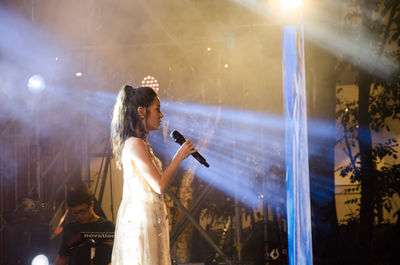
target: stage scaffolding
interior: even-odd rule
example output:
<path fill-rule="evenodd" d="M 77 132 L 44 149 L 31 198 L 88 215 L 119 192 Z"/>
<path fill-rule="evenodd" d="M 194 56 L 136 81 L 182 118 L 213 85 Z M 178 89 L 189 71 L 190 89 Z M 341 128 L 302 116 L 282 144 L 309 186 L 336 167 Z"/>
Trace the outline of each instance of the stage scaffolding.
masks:
<path fill-rule="evenodd" d="M 0 241 L 0 265 L 13 265 L 5 263 L 4 256 L 5 237 L 4 232 L 11 219 L 5 220 L 11 215 L 15 214 L 20 204 L 20 198 L 29 197 L 35 204 L 32 214 L 36 216 L 40 213 L 46 218 L 39 220 L 49 228 L 46 232 L 48 240 L 54 240 L 56 229 L 67 216 L 68 211 L 64 201 L 65 197 L 66 186 L 70 180 L 79 178 L 87 183 L 95 192 L 100 204 L 104 202 L 104 196 L 107 192 L 111 192 L 111 214 L 108 219 L 113 219 L 117 210 L 114 206 L 115 194 L 112 194 L 114 188 L 106 186 L 113 183 L 113 163 L 108 138 L 109 124 L 103 123 L 92 126 L 90 117 L 83 115 L 76 122 L 83 129 L 78 133 L 66 131 L 60 131 L 55 135 L 42 135 L 35 126 L 35 134 L 21 130 L 16 122 L 10 121 L 0 133 L 0 145 L 8 151 L 0 153 L 1 160 L 0 169 L 0 224 L 1 228 Z M 246 238 L 242 237 L 242 228 L 240 222 L 236 222 L 234 229 L 236 244 L 234 254 L 230 256 L 225 253 L 220 244 L 210 237 L 211 231 L 205 231 L 195 218 L 201 209 L 201 202 L 214 191 L 209 185 L 204 187 L 189 208 L 184 207 L 177 196 L 169 189 L 167 193 L 179 210 L 183 212 L 184 216 L 171 230 L 171 245 L 173 245 L 187 225 L 192 224 L 204 239 L 222 259 L 221 264 L 243 264 L 242 251 L 257 235 L 254 229 Z M 205 41 L 177 40 L 171 36 L 175 35 L 163 26 L 163 30 L 168 38 L 156 43 L 141 43 L 107 46 L 96 44 L 88 44 L 87 30 L 85 26 L 89 24 L 87 16 L 83 16 L 79 39 L 77 47 L 72 48 L 73 58 L 78 59 L 84 71 L 91 66 L 96 67 L 96 62 L 89 63 L 90 58 L 98 52 L 113 50 L 134 50 L 145 47 L 170 47 L 182 50 L 186 47 L 211 43 L 215 46 L 222 46 L 235 40 L 209 39 Z M 268 201 L 264 199 L 261 206 L 263 214 L 262 219 L 263 230 L 264 258 L 265 264 L 286 264 L 286 217 L 279 214 L 279 210 L 268 205 Z M 84 87 L 100 85 L 100 87 L 118 83 L 126 79 L 109 69 L 108 73 L 101 72 L 103 80 L 96 80 L 96 84 L 83 81 Z M 264 27 L 270 25 L 254 24 L 236 26 L 246 31 Z M 235 218 L 239 221 L 244 207 L 237 202 L 234 205 Z M 95 175 L 91 172 L 93 159 L 100 159 L 101 163 Z M 82 9 L 85 15 L 96 8 L 89 8 L 85 0 Z M 87 103 L 85 97 L 75 96 L 84 107 Z M 193 59 L 184 54 L 185 63 L 191 63 Z M 155 24 L 162 25 L 155 15 L 151 17 Z M 32 0 L 32 20 L 34 20 L 35 7 Z M 271 237 L 277 238 L 275 244 L 271 246 Z M 143 1 L 144 9 L 149 9 Z M 271 231 L 275 231 L 277 235 L 272 235 Z M 222 55 L 217 59 L 222 62 Z M 11 156 L 13 163 L 9 163 Z"/>
<path fill-rule="evenodd" d="M 8 264 L 5 259 L 11 250 L 5 248 L 6 231 L 15 221 L 24 232 L 38 237 L 37 231 L 32 231 L 33 227 L 40 228 L 45 235 L 38 238 L 43 246 L 41 251 L 48 252 L 54 257 L 54 247 L 48 248 L 50 240 L 54 244 L 56 228 L 68 218 L 68 210 L 64 202 L 66 187 L 71 180 L 79 178 L 88 184 L 95 193 L 100 205 L 104 202 L 104 193 L 113 193 L 113 187 L 105 187 L 113 184 L 113 176 L 117 174 L 112 166 L 113 161 L 108 138 L 108 128 L 102 124 L 97 124 L 97 130 L 90 123 L 86 117 L 82 117 L 81 124 L 87 128 L 87 134 L 74 135 L 66 133 L 51 137 L 39 137 L 40 161 L 37 161 L 36 145 L 37 139 L 34 135 L 18 132 L 20 128 L 16 122 L 9 122 L 2 131 L 0 137 L 0 144 L 3 149 L 11 152 L 1 152 L 0 199 L 1 232 L 0 243 L 1 259 L 0 264 Z M 172 246 L 188 224 L 193 226 L 214 251 L 216 255 L 223 264 L 246 264 L 240 262 L 238 254 L 257 236 L 255 229 L 244 238 L 236 238 L 235 255 L 231 256 L 224 253 L 223 246 L 213 238 L 211 230 L 205 231 L 196 218 L 201 210 L 201 203 L 215 191 L 211 186 L 205 185 L 188 209 L 184 207 L 171 189 L 166 192 L 179 210 L 183 212 L 184 217 L 172 227 L 170 241 Z M 269 264 L 287 264 L 281 260 L 286 254 L 286 238 L 285 218 L 279 214 L 279 210 L 268 206 L 268 202 L 264 200 L 262 205 L 264 214 L 263 221 L 265 258 Z M 24 205 L 20 198 L 27 198 L 35 204 L 32 208 L 23 213 L 19 211 Z M 234 219 L 238 218 L 244 209 L 242 204 L 234 204 L 236 214 Z M 93 159 L 101 159 L 100 168 L 95 169 L 90 164 Z M 25 246 L 25 252 L 37 251 L 31 247 L 33 242 L 27 242 Z M 111 214 L 108 219 L 113 220 L 117 210 L 112 202 Z M 37 162 L 40 164 L 40 181 L 36 177 Z M 32 252 L 24 256 L 19 247 L 19 257 L 29 259 Z M 28 215 L 31 219 L 18 219 L 18 214 Z M 236 232 L 242 227 L 232 225 L 228 228 Z M 269 237 L 275 238 L 277 244 L 270 245 Z M 118 195 L 111 194 L 111 201 L 117 200 Z M 19 238 L 19 246 L 24 245 L 23 238 Z M 11 157 L 14 162 L 7 165 Z M 35 194 L 38 189 L 41 194 Z M 256 226 L 253 218 L 252 225 Z M 41 185 L 39 190 L 36 185 Z M 30 223 L 32 220 L 37 223 Z"/>

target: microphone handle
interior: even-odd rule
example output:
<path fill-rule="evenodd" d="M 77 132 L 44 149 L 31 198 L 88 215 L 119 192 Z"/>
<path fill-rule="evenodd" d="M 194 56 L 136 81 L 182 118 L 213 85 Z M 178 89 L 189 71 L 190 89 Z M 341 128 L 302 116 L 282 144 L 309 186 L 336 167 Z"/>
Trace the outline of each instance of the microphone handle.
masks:
<path fill-rule="evenodd" d="M 209 165 L 206 161 L 206 159 L 197 152 L 193 153 L 192 156 L 202 164 L 207 167 L 209 167 Z"/>
<path fill-rule="evenodd" d="M 175 141 L 177 143 L 180 145 L 182 145 L 185 143 L 185 139 L 183 135 L 181 134 L 176 130 L 170 134 L 171 136 Z M 209 165 L 206 161 L 206 159 L 197 152 L 193 153 L 192 156 L 202 164 L 207 167 L 209 167 Z"/>

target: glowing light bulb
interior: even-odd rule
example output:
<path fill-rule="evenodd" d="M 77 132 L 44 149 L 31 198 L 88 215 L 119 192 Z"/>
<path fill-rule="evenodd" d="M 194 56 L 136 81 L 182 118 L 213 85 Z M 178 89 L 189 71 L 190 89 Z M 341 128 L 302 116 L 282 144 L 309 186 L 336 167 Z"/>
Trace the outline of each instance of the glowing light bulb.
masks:
<path fill-rule="evenodd" d="M 153 77 L 149 75 L 145 77 L 142 81 L 142 86 L 145 86 L 153 88 L 157 93 L 159 90 L 159 85 L 157 80 Z"/>
<path fill-rule="evenodd" d="M 49 261 L 47 257 L 45 255 L 41 254 L 38 255 L 33 259 L 31 264 L 34 265 L 49 265 Z"/>
<path fill-rule="evenodd" d="M 295 9 L 301 7 L 303 4 L 303 0 L 281 0 L 282 7 L 286 9 Z"/>
<path fill-rule="evenodd" d="M 30 77 L 28 81 L 28 87 L 29 91 L 35 94 L 38 94 L 44 90 L 45 86 L 45 82 L 43 77 L 39 75 L 34 75 Z"/>

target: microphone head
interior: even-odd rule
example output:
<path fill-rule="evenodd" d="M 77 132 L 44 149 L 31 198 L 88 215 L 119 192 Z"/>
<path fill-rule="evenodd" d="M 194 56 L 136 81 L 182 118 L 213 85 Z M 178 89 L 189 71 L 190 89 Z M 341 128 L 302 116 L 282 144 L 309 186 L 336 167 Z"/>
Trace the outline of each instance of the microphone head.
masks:
<path fill-rule="evenodd" d="M 181 145 L 185 142 L 185 139 L 183 135 L 176 130 L 172 131 L 174 132 L 171 132 L 170 136 L 174 139 L 175 142 Z"/>

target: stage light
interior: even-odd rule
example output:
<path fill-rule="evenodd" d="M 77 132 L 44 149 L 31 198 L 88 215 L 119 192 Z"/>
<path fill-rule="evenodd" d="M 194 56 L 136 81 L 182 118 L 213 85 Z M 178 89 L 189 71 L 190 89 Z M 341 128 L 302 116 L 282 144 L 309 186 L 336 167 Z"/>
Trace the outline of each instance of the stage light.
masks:
<path fill-rule="evenodd" d="M 230 66 L 227 64 L 225 64 L 224 67 L 227 68 Z"/>
<path fill-rule="evenodd" d="M 45 87 L 45 83 L 44 78 L 39 75 L 34 75 L 30 77 L 28 81 L 28 88 L 31 93 L 37 94 L 41 93 L 44 89 Z"/>
<path fill-rule="evenodd" d="M 281 4 L 284 9 L 295 9 L 301 7 L 303 4 L 303 0 L 281 0 Z"/>
<path fill-rule="evenodd" d="M 31 264 L 34 265 L 49 265 L 49 261 L 47 257 L 45 255 L 41 254 L 38 255 L 34 257 L 36 258 L 33 259 Z"/>
<path fill-rule="evenodd" d="M 207 51 L 211 51 L 211 48 L 209 47 L 208 46 Z"/>
<path fill-rule="evenodd" d="M 186 102 L 183 104 L 172 101 L 162 100 L 163 110 L 165 114 L 164 124 L 174 124 L 174 129 L 181 131 L 184 136 L 199 144 L 200 153 L 210 162 L 210 168 L 202 168 L 197 166 L 195 174 L 197 178 L 213 186 L 232 197 L 237 197 L 239 201 L 251 207 L 255 207 L 260 204 L 260 194 L 268 194 L 270 203 L 274 205 L 281 203 L 273 198 L 280 198 L 276 193 L 280 192 L 279 182 L 282 177 L 274 177 L 272 173 L 266 173 L 271 168 L 284 163 L 284 156 L 279 156 L 275 150 L 281 148 L 284 124 L 281 117 L 262 112 L 247 111 Z M 173 156 L 176 151 L 176 144 L 172 141 L 165 141 L 162 133 L 153 135 L 152 140 L 155 146 L 163 146 L 163 150 L 156 150 L 166 157 Z M 189 168 L 198 164 L 194 159 L 188 159 L 181 166 Z M 268 179 L 260 176 L 268 174 Z M 191 124 L 189 131 L 187 124 Z M 268 180 L 268 184 L 263 183 Z"/>
<path fill-rule="evenodd" d="M 75 75 L 78 77 L 81 77 L 83 74 L 81 72 L 77 72 Z"/>
<path fill-rule="evenodd" d="M 154 89 L 157 93 L 159 90 L 159 85 L 157 80 L 153 77 L 149 75 L 144 78 L 142 82 L 142 86 L 150 87 Z"/>

